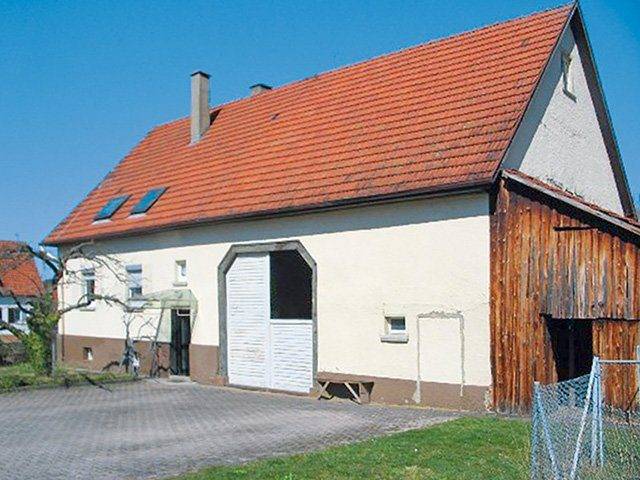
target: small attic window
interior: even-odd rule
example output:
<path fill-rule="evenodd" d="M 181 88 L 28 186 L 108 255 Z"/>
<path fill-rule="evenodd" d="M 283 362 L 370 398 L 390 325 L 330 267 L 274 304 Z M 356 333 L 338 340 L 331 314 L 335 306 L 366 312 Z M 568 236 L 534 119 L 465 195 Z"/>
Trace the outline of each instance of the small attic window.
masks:
<path fill-rule="evenodd" d="M 575 99 L 576 97 L 574 89 L 573 72 L 573 59 L 571 54 L 567 52 L 562 52 L 562 71 L 563 89 L 564 93 L 570 97 L 570 98 Z"/>
<path fill-rule="evenodd" d="M 160 197 L 166 190 L 166 187 L 160 187 L 148 191 L 142 198 L 133 208 L 131 211 L 131 215 L 146 213 L 151 207 Z"/>
<path fill-rule="evenodd" d="M 108 219 L 113 216 L 116 211 L 122 206 L 129 197 L 129 195 L 125 195 L 116 197 L 109 200 L 104 206 L 96 215 L 93 221 L 104 220 Z"/>

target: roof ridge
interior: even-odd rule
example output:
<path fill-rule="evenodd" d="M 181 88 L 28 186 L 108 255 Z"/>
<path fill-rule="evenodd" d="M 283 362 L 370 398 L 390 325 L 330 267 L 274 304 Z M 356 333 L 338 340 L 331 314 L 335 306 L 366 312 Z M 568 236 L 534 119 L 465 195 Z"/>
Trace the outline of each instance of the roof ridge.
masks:
<path fill-rule="evenodd" d="M 436 38 L 417 44 L 405 47 L 361 60 L 333 68 L 296 80 L 274 87 L 264 94 L 271 94 L 318 78 L 318 77 L 349 69 L 374 61 L 379 60 L 415 50 L 430 45 L 462 37 L 499 26 L 506 25 L 540 15 L 564 9 L 575 5 L 577 1 L 567 3 L 504 20 L 500 20 L 490 24 L 477 27 L 460 32 Z M 256 97 L 249 96 L 232 99 L 210 107 L 210 113 L 211 113 L 233 104 L 254 100 Z M 190 116 L 184 116 L 157 124 L 152 129 L 151 131 L 183 121 L 188 120 Z"/>

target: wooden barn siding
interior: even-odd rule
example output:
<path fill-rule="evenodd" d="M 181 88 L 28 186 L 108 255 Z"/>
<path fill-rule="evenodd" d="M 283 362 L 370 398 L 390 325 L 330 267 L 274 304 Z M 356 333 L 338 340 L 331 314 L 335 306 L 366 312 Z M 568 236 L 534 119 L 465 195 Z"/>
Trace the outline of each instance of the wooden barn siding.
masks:
<path fill-rule="evenodd" d="M 526 411 L 530 408 L 533 380 L 548 383 L 557 381 L 553 354 L 543 317 L 593 319 L 593 352 L 605 359 L 633 358 L 638 338 L 638 322 L 632 320 L 640 319 L 640 268 L 640 252 L 638 239 L 572 208 L 518 184 L 503 180 L 493 199 L 491 223 L 491 339 L 494 407 L 500 411 Z M 608 381 L 604 388 L 607 398 L 617 404 L 622 404 L 621 392 L 630 390 L 626 386 L 636 385 L 632 368 L 606 367 Z M 579 227 L 573 230 L 557 231 L 556 227 Z"/>

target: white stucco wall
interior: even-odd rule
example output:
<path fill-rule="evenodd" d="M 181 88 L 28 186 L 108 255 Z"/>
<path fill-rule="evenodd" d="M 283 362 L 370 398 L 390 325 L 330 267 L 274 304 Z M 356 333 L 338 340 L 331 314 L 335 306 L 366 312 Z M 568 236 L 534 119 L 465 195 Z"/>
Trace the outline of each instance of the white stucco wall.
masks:
<path fill-rule="evenodd" d="M 193 328 L 192 343 L 218 346 L 217 267 L 232 244 L 295 240 L 302 242 L 317 264 L 318 370 L 415 380 L 417 371 L 416 316 L 421 313 L 444 310 L 459 311 L 464 318 L 465 382 L 470 385 L 490 386 L 489 303 L 489 204 L 487 194 L 469 194 L 439 198 L 247 222 L 223 224 L 105 242 L 98 247 L 103 251 L 112 253 L 124 264 L 143 265 L 144 292 L 173 288 L 175 261 L 185 259 L 188 266 L 188 286 L 198 299 L 198 315 Z M 425 326 L 421 340 L 421 376 L 424 381 L 459 383 L 461 375 L 460 349 L 457 340 L 451 345 L 441 339 L 461 337 L 446 324 L 440 336 Z M 65 334 L 122 338 L 124 333 L 118 310 L 98 303 L 93 311 L 75 311 L 65 316 L 61 329 Z M 384 312 L 405 315 L 409 333 L 408 344 L 384 344 L 380 338 L 385 330 Z M 117 283 L 109 272 L 101 268 L 98 275 L 98 293 L 122 294 L 125 287 Z M 63 292 L 69 300 L 80 293 L 80 286 L 71 285 Z"/>
<path fill-rule="evenodd" d="M 591 202 L 618 213 L 623 213 L 620 197 L 588 87 L 582 61 L 570 28 L 562 38 L 560 47 L 552 58 L 526 115 L 507 154 L 504 164 L 506 168 L 518 169 L 530 175 L 559 186 L 586 199 Z M 563 90 L 561 52 L 570 52 L 572 59 L 572 70 L 575 98 L 571 98 Z"/>

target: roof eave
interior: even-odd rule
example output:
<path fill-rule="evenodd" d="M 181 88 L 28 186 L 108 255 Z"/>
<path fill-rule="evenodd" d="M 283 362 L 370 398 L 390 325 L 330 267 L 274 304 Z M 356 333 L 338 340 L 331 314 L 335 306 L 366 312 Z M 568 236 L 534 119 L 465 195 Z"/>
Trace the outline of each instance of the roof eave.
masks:
<path fill-rule="evenodd" d="M 441 186 L 411 190 L 389 194 L 338 200 L 298 207 L 289 207 L 272 210 L 262 211 L 199 219 L 180 222 L 174 222 L 155 227 L 144 227 L 118 232 L 68 238 L 56 239 L 50 235 L 42 243 L 43 245 L 57 247 L 89 241 L 114 239 L 140 235 L 145 235 L 172 230 L 240 221 L 265 219 L 280 216 L 286 216 L 373 205 L 455 194 L 463 194 L 489 190 L 494 183 L 492 178 L 488 176 L 483 178 Z"/>
<path fill-rule="evenodd" d="M 546 188 L 541 184 L 545 183 L 539 180 L 531 181 L 521 174 L 515 174 L 508 170 L 501 171 L 501 177 L 535 191 L 566 205 L 585 213 L 590 216 L 629 233 L 640 239 L 640 228 L 613 214 L 608 214 L 604 209 L 597 209 L 567 195 L 555 191 L 551 188 Z"/>

